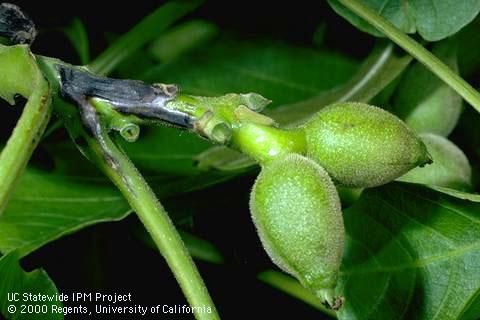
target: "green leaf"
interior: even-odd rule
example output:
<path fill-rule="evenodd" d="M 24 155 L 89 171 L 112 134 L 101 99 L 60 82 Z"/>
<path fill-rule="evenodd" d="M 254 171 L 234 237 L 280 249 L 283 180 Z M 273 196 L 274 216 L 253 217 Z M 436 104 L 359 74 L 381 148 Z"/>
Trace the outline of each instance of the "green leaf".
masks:
<path fill-rule="evenodd" d="M 149 46 L 148 51 L 150 55 L 160 62 L 164 63 L 172 60 L 177 57 L 198 47 L 205 44 L 212 39 L 218 34 L 218 30 L 216 26 L 208 21 L 200 20 L 190 20 L 171 29 L 161 35 Z"/>
<path fill-rule="evenodd" d="M 207 241 L 188 232 L 179 229 L 179 233 L 187 248 L 190 253 L 193 257 L 203 261 L 215 264 L 222 264 L 224 261 L 223 257 L 219 251 L 214 245 Z"/>
<path fill-rule="evenodd" d="M 217 35 L 217 30 L 216 26 L 206 21 L 200 20 L 191 20 L 168 29 L 164 33 L 160 33 L 158 37 L 152 41 L 145 50 L 137 50 L 117 65 L 115 69 L 117 77 L 131 79 L 136 79 L 149 70 L 156 67 L 161 63 L 172 61 L 180 56 L 192 51 L 196 48 L 207 44 L 211 39 Z M 119 37 L 113 35 L 109 36 L 113 38 L 111 42 Z"/>
<path fill-rule="evenodd" d="M 452 0 L 433 0 L 429 1 L 419 0 L 364 0 L 363 3 L 378 14 L 382 16 L 405 33 L 413 33 L 418 32 L 426 41 L 435 41 L 443 39 L 454 34 L 474 19 L 480 10 L 480 2 L 477 0 L 466 0 L 462 1 Z M 381 36 L 383 35 L 367 22 L 354 14 L 338 2 L 338 0 L 327 0 L 335 11 L 355 26 L 361 30 L 376 36 Z"/>
<path fill-rule="evenodd" d="M 64 318 L 62 313 L 52 312 L 53 307 L 57 310 L 62 307 L 62 302 L 58 301 L 32 302 L 27 302 L 23 301 L 23 294 L 27 294 L 37 295 L 39 294 L 54 298 L 59 294 L 57 288 L 48 275 L 43 269 L 39 269 L 29 272 L 25 272 L 20 266 L 17 253 L 13 252 L 0 258 L 0 287 L 0 311 L 7 319 L 16 320 L 27 320 L 32 319 L 33 314 L 29 313 L 21 314 L 21 305 L 31 306 L 39 308 L 39 310 L 48 312 L 35 312 L 34 318 L 40 320 L 60 320 Z M 8 294 L 13 294 L 17 292 L 20 302 L 8 301 Z M 10 314 L 8 307 L 14 306 L 16 311 Z M 41 309 L 42 307 L 47 309 Z"/>
<path fill-rule="evenodd" d="M 346 81 L 356 69 L 356 63 L 350 59 L 341 55 L 324 50 L 316 51 L 309 48 L 288 46 L 283 44 L 264 41 L 253 42 L 249 43 L 244 41 L 221 38 L 208 46 L 201 48 L 184 57 L 167 64 L 161 65 L 149 71 L 140 78 L 148 82 L 179 83 L 183 92 L 193 94 L 211 96 L 234 92 L 241 93 L 256 92 L 273 101 L 273 106 L 301 100 L 318 94 L 323 91 Z"/>
<path fill-rule="evenodd" d="M 142 171 L 151 172 L 161 172 L 184 176 L 199 173 L 198 169 L 195 165 L 194 160 L 195 156 L 206 149 L 211 147 L 211 143 L 202 139 L 195 135 L 186 131 L 182 132 L 175 128 L 167 127 L 151 127 L 141 133 L 140 139 L 134 143 L 130 143 L 119 139 L 119 142 L 132 160 Z"/>
<path fill-rule="evenodd" d="M 5 211 L 0 217 L 0 252 L 6 253 L 16 250 L 23 256 L 58 238 L 77 231 L 88 226 L 102 222 L 122 220 L 131 212 L 130 206 L 119 192 L 95 167 L 82 157 L 70 141 L 70 143 L 49 144 L 49 150 L 55 155 L 55 170 L 51 171 L 40 170 L 32 167 L 28 168 L 20 180 Z M 210 185 L 230 179 L 238 173 L 222 174 L 213 172 L 209 173 L 189 175 L 182 177 L 162 174 L 157 172 L 146 174 L 147 179 L 159 198 L 167 197 L 204 188 Z"/>
<path fill-rule="evenodd" d="M 224 146 L 215 146 L 199 154 L 195 158 L 197 167 L 201 170 L 235 171 L 242 170 L 249 168 L 256 165 L 256 162 L 251 158 L 239 152 Z"/>
<path fill-rule="evenodd" d="M 480 202 L 480 194 L 475 193 L 471 193 L 459 190 L 446 187 L 436 186 L 434 186 L 430 185 L 429 188 L 437 191 L 451 196 L 457 198 L 474 202 Z"/>
<path fill-rule="evenodd" d="M 122 219 L 130 212 L 130 208 L 122 196 L 103 177 L 83 176 L 79 171 L 77 176 L 56 174 L 29 168 L 22 177 L 5 211 L 0 217 L 0 251 L 5 253 L 18 249 L 21 256 L 25 255 L 47 243 L 62 236 L 76 231 L 87 226 L 104 221 L 109 221 Z"/>
<path fill-rule="evenodd" d="M 281 123 L 290 127 L 296 126 L 305 122 L 315 113 L 325 106 L 335 103 L 348 101 L 363 102 L 367 103 L 384 89 L 395 79 L 402 73 L 412 60 L 411 55 L 395 53 L 395 47 L 391 42 L 381 41 L 376 46 L 362 64 L 358 71 L 346 82 L 335 88 L 308 99 L 279 107 L 266 113 Z"/>
<path fill-rule="evenodd" d="M 359 201 L 344 212 L 346 230 L 348 234 L 339 290 L 345 296 L 346 302 L 338 314 L 339 319 L 368 319 L 372 318 L 385 319 L 478 319 L 479 313 L 480 280 L 478 273 L 480 266 L 480 204 L 456 198 L 416 185 L 394 183 L 377 188 L 364 191 Z"/>
<path fill-rule="evenodd" d="M 178 0 L 169 2 L 159 8 L 146 17 L 138 24 L 128 32 L 119 38 L 106 50 L 89 64 L 89 69 L 96 74 L 106 75 L 113 71 L 117 65 L 136 51 L 149 42 L 157 37 L 160 33 L 171 25 L 176 21 L 196 8 L 200 5 L 201 1 L 186 1 Z"/>
<path fill-rule="evenodd" d="M 393 112 L 406 122 L 412 129 L 419 133 L 433 133 L 444 136 L 448 136 L 457 124 L 462 108 L 462 99 L 455 91 L 422 65 L 418 62 L 410 68 L 402 78 L 397 90 L 394 100 L 393 108 Z M 446 40 L 434 45 L 432 52 L 453 70 L 458 72 L 458 68 L 456 52 L 457 45 L 455 40 Z"/>
<path fill-rule="evenodd" d="M 72 45 L 76 51 L 80 59 L 80 63 L 85 66 L 90 60 L 89 40 L 87 31 L 82 21 L 78 18 L 74 18 L 70 24 L 63 30 L 65 34 L 70 41 Z"/>

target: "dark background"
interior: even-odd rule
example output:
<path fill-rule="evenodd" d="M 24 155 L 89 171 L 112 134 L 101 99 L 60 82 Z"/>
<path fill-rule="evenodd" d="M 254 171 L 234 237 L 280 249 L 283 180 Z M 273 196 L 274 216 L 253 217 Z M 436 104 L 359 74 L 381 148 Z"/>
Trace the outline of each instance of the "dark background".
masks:
<path fill-rule="evenodd" d="M 282 319 L 321 319 L 324 315 L 307 305 L 267 286 L 256 279 L 257 273 L 263 270 L 275 268 L 261 247 L 249 214 L 248 203 L 248 191 L 255 177 L 251 175 L 203 191 L 162 200 L 170 212 L 184 211 L 180 204 L 202 203 L 202 199 L 211 198 L 212 193 L 218 194 L 218 203 L 198 206 L 193 217 L 193 229 L 191 224 L 185 228 L 216 245 L 225 257 L 225 265 L 196 262 L 223 319 L 275 318 Z M 135 216 L 131 216 L 122 222 L 99 224 L 53 242 L 24 259 L 22 263 L 28 271 L 42 266 L 54 281 L 60 292 L 113 292 L 126 293 L 131 292 L 135 303 L 143 305 L 155 305 L 159 304 L 182 305 L 187 303 L 170 271 L 158 253 L 146 246 L 131 231 L 140 225 Z M 325 45 L 360 59 L 368 53 L 373 43 L 372 38 L 355 30 L 334 13 L 325 1 L 265 2 L 225 1 L 211 1 L 183 19 L 198 18 L 210 20 L 223 29 L 251 38 L 271 38 L 288 43 L 312 46 L 312 35 L 321 21 L 328 23 Z M 35 53 L 57 57 L 72 63 L 78 63 L 78 58 L 64 35 L 52 29 L 68 25 L 73 17 L 79 17 L 86 25 L 90 39 L 91 57 L 95 56 L 106 48 L 105 32 L 122 33 L 127 31 L 138 21 L 162 3 L 158 1 L 125 1 L 111 2 L 65 1 L 61 2 L 37 1 L 17 1 L 19 5 L 30 15 L 41 32 L 32 48 Z M 1 105 L 0 112 L 3 127 L 0 133 L 5 142 L 21 111 L 21 108 L 5 108 Z M 194 318 L 187 315 L 174 315 L 156 318 L 177 319 Z M 40 149 L 35 156 L 36 161 L 41 158 Z M 103 319 L 114 319 L 107 316 Z"/>
<path fill-rule="evenodd" d="M 347 51 L 356 56 L 362 56 L 368 53 L 372 43 L 372 37 L 358 31 L 333 12 L 326 1 L 307 1 L 302 0 L 294 2 L 284 1 L 273 2 L 265 1 L 204 1 L 203 5 L 194 12 L 183 19 L 198 18 L 209 20 L 218 25 L 220 29 L 232 31 L 251 38 L 266 37 L 281 40 L 289 43 L 311 45 L 313 32 L 322 21 L 327 23 L 328 27 L 327 37 L 325 41 L 326 45 L 343 51 Z M 143 17 L 166 1 L 130 1 L 105 2 L 103 6 L 97 7 L 93 1 L 66 1 L 57 3 L 46 1 L 13 1 L 24 9 L 35 22 L 38 29 L 51 29 L 68 25 L 73 17 L 79 17 L 85 24 L 89 33 L 92 58 L 108 46 L 104 36 L 105 32 L 124 33 L 132 27 Z M 59 35 L 43 32 L 32 46 L 34 50 L 42 54 L 54 56 L 64 59 L 77 58 L 68 42 Z"/>

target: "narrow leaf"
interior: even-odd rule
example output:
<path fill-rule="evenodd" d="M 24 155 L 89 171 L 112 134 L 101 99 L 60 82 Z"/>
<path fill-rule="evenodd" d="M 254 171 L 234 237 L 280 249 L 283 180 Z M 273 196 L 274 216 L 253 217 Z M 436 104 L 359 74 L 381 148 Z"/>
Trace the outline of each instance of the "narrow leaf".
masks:
<path fill-rule="evenodd" d="M 85 65 L 90 61 L 90 57 L 89 40 L 87 31 L 82 21 L 78 18 L 74 18 L 70 24 L 64 30 L 65 35 L 66 35 L 75 49 L 80 59 L 80 64 Z"/>
<path fill-rule="evenodd" d="M 167 62 L 206 43 L 218 34 L 218 30 L 216 26 L 208 21 L 200 20 L 190 20 L 171 29 L 161 35 L 149 46 L 148 51 L 155 59 L 163 63 Z"/>
<path fill-rule="evenodd" d="M 138 24 L 128 32 L 119 38 L 107 49 L 99 56 L 90 63 L 88 67 L 93 73 L 104 75 L 108 74 L 114 70 L 117 65 L 132 54 L 150 41 L 156 38 L 160 33 L 171 25 L 176 21 L 196 8 L 200 5 L 201 1 L 186 1 L 178 0 L 169 2 L 156 10 L 146 17 Z"/>

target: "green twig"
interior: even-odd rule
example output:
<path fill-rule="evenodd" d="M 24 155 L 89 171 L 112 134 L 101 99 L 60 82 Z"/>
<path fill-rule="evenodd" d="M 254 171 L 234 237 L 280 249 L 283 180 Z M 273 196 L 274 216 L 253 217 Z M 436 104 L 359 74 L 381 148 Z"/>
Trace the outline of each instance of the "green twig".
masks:
<path fill-rule="evenodd" d="M 280 155 L 294 152 L 303 154 L 305 147 L 305 138 L 302 130 L 285 130 L 277 127 L 274 120 L 264 115 L 259 113 L 270 101 L 257 93 L 241 94 L 234 94 L 230 93 L 219 97 L 207 97 L 183 95 L 178 95 L 177 98 L 167 103 L 167 108 L 184 112 L 194 116 L 196 120 L 193 131 L 197 134 L 215 143 L 224 144 L 249 156 L 256 161 L 264 163 Z"/>
<path fill-rule="evenodd" d="M 125 154 L 105 135 L 105 140 L 118 167 L 114 168 L 108 164 L 96 140 L 86 137 L 88 143 L 87 154 L 90 159 L 98 165 L 120 190 L 140 219 L 156 244 L 176 278 L 182 289 L 190 305 L 194 308 L 194 312 L 197 319 L 219 319 L 216 309 L 209 295 L 205 285 L 195 265 L 168 215 L 145 180 Z"/>
<path fill-rule="evenodd" d="M 341 3 L 353 12 L 367 21 L 410 54 L 451 87 L 478 111 L 480 112 L 480 93 L 469 84 L 440 60 L 413 39 L 398 29 L 388 21 L 366 6 L 357 0 L 338 0 Z"/>

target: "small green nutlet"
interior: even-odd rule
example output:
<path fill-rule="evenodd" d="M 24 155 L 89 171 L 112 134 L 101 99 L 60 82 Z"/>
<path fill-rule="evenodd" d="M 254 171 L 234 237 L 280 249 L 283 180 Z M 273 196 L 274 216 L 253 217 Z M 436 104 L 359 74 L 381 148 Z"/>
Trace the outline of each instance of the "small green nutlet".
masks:
<path fill-rule="evenodd" d="M 411 130 L 397 117 L 382 109 L 362 103 L 338 103 L 325 108 L 316 114 L 304 127 L 307 144 L 307 156 L 323 166 L 337 184 L 348 187 L 372 187 L 384 184 L 391 181 L 417 166 L 421 166 L 431 162 L 431 159 L 424 144 L 418 136 Z"/>
<path fill-rule="evenodd" d="M 339 197 L 332 181 L 325 170 L 315 162 L 298 154 L 290 154 L 274 159 L 263 166 L 252 190 L 250 200 L 250 207 L 252 218 L 264 248 L 274 263 L 286 272 L 294 276 L 306 287 L 312 290 L 321 300 L 332 308 L 338 309 L 342 305 L 343 298 L 335 297 L 334 290 L 336 285 L 344 247 L 344 226 Z"/>

